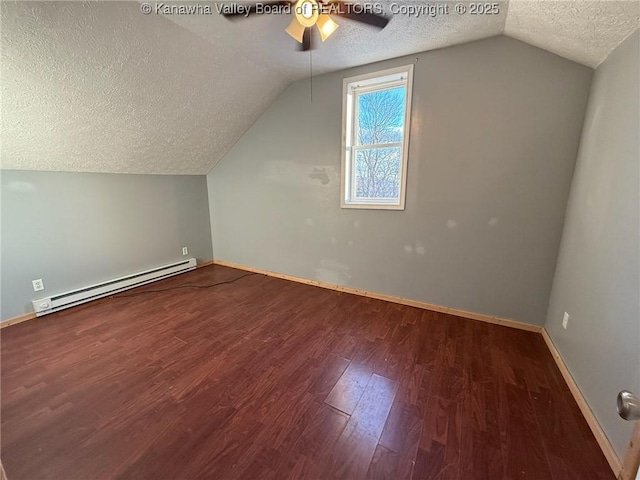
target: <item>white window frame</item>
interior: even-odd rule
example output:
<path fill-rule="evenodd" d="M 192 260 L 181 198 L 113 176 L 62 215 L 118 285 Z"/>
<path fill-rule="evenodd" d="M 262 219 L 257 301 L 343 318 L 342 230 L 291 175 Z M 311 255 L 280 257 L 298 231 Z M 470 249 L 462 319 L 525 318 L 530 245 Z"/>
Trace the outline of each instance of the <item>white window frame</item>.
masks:
<path fill-rule="evenodd" d="M 343 79 L 342 144 L 341 203 L 341 208 L 370 209 L 405 210 L 406 185 L 411 112 L 411 106 L 413 74 L 413 65 L 407 65 Z M 376 145 L 358 146 L 356 136 L 356 124 L 358 117 L 358 111 L 357 94 L 396 87 L 406 85 L 405 112 L 402 142 Z M 401 146 L 401 154 L 402 164 L 399 196 L 398 200 L 373 198 L 369 199 L 355 198 L 353 192 L 355 185 L 354 171 L 355 167 L 355 152 L 362 148 L 388 148 Z"/>

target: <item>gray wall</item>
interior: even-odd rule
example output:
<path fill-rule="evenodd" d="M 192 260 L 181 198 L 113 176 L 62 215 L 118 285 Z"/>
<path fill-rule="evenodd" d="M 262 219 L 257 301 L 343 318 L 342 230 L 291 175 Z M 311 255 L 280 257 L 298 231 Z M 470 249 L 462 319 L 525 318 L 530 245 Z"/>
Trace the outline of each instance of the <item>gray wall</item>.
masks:
<path fill-rule="evenodd" d="M 212 259 L 212 252 L 205 176 L 169 176 L 16 171 L 3 170 L 1 174 L 2 196 L 1 295 L 3 320 L 32 311 L 31 300 L 189 257 L 204 261 Z M 44 279 L 45 291 L 33 292 L 31 279 Z M 188 257 L 182 257 L 182 245 L 190 248 Z"/>
<path fill-rule="evenodd" d="M 593 70 L 505 36 L 489 39 L 313 78 L 313 102 L 308 81 L 294 82 L 207 176 L 215 258 L 279 272 L 537 324 L 544 323 L 566 205 Z M 414 62 L 416 58 L 409 157 L 406 211 L 340 210 L 341 112 L 342 77 Z"/>
<path fill-rule="evenodd" d="M 578 160 L 572 186 L 547 320 L 546 327 L 587 400 L 620 456 L 626 451 L 632 426 L 617 417 L 615 399 L 619 390 L 630 389 L 640 394 L 640 290 L 639 272 L 640 262 L 639 204 L 640 161 L 639 136 L 640 34 L 636 31 L 595 72 Z M 565 311 L 570 314 L 568 327 L 565 331 L 560 324 Z"/>

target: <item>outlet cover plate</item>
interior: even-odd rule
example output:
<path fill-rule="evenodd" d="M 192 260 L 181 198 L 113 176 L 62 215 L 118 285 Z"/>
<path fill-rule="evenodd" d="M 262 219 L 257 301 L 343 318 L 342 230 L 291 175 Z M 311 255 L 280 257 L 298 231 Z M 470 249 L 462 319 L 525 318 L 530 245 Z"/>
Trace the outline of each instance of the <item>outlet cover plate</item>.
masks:
<path fill-rule="evenodd" d="M 564 329 L 567 329 L 569 318 L 569 314 L 566 312 L 564 312 L 563 320 L 562 321 L 562 325 Z"/>
<path fill-rule="evenodd" d="M 35 291 L 39 291 L 44 290 L 44 284 L 42 279 L 37 279 L 32 281 L 33 289 Z"/>
<path fill-rule="evenodd" d="M 188 255 L 188 249 L 185 245 L 185 247 L 182 247 L 182 254 L 184 255 Z"/>

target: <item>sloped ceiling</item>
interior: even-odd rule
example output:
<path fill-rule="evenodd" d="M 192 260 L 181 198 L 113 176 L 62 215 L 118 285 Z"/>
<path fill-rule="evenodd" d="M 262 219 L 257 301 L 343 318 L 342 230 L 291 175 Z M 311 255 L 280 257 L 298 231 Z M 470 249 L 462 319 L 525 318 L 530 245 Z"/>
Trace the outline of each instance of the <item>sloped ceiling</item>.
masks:
<path fill-rule="evenodd" d="M 212 15 L 164 15 L 155 13 L 141 14 L 139 2 L 2 2 L 1 6 L 2 48 L 0 79 L 2 110 L 1 140 L 1 167 L 7 169 L 173 174 L 204 174 L 210 170 L 286 87 L 290 82 L 310 75 L 310 54 L 296 51 L 294 42 L 283 32 L 289 21 L 288 16 L 268 15 L 231 23 L 216 13 L 216 4 L 199 2 L 212 8 Z M 639 2 L 512 0 L 500 3 L 498 15 L 457 15 L 451 2 L 449 15 L 422 16 L 394 15 L 387 28 L 379 32 L 342 19 L 334 36 L 312 52 L 313 73 L 317 74 L 498 35 L 504 33 L 594 68 L 639 25 Z M 422 2 L 398 2 L 399 5 L 418 5 Z"/>
<path fill-rule="evenodd" d="M 260 115 L 289 82 L 285 74 L 252 62 L 249 56 L 239 55 L 231 48 L 219 48 L 162 16 L 142 16 L 138 2 L 79 3 L 73 2 L 2 2 L 2 62 L 1 66 L 2 110 L 2 168 L 130 173 L 198 174 L 207 172 Z"/>
<path fill-rule="evenodd" d="M 599 1 L 577 0 L 510 0 L 508 13 L 504 30 L 504 34 L 542 48 L 579 63 L 596 68 L 609 54 L 614 49 L 639 27 L 640 1 L 619 1 L 613 0 Z"/>

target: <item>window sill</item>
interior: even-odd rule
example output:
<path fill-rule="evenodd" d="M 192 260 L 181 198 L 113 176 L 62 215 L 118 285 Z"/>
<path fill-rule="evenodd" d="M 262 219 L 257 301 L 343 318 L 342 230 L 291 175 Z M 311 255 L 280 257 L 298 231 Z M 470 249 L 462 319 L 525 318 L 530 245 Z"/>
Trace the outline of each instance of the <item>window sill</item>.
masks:
<path fill-rule="evenodd" d="M 346 203 L 342 203 L 341 206 L 342 209 L 366 209 L 370 210 L 374 209 L 381 210 L 399 210 L 401 211 L 405 209 L 403 204 L 399 205 L 387 204 L 364 204 Z"/>

